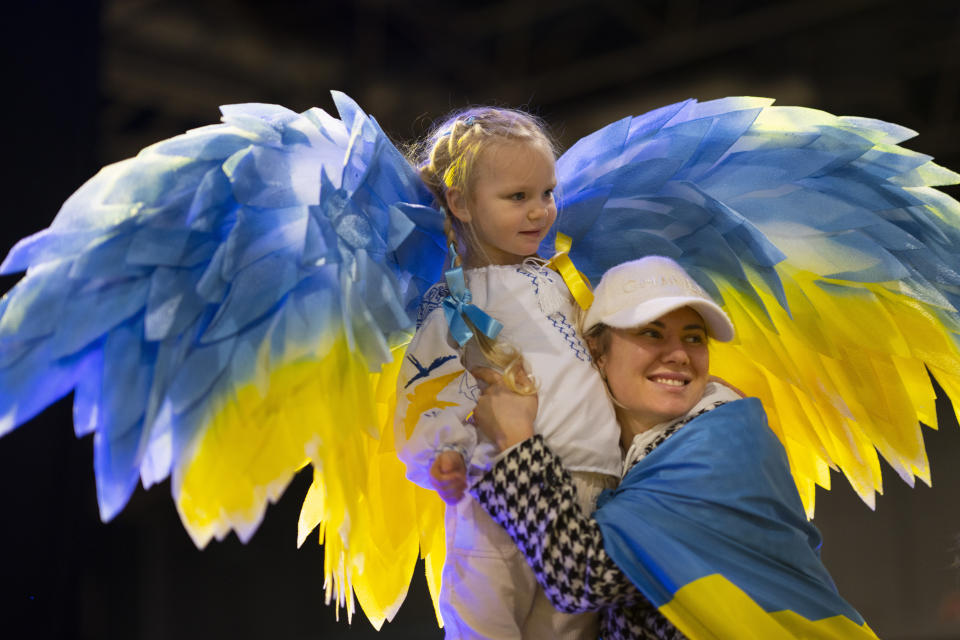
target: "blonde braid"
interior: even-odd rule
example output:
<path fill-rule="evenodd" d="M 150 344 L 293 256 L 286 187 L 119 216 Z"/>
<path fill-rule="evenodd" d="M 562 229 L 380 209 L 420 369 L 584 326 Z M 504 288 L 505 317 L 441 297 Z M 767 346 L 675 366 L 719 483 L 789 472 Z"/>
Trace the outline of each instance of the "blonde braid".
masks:
<path fill-rule="evenodd" d="M 430 161 L 419 169 L 421 179 L 433 194 L 444 216 L 444 232 L 448 247 L 454 247 L 455 251 L 451 258 L 450 264 L 452 268 L 460 266 L 462 262 L 459 252 L 459 237 L 458 222 L 450 213 L 446 204 L 445 187 L 436 163 L 437 144 L 430 154 Z"/>
<path fill-rule="evenodd" d="M 448 247 L 454 248 L 454 252 L 451 257 L 450 264 L 451 268 L 455 268 L 461 266 L 462 262 L 458 249 L 458 235 L 453 224 L 451 215 L 445 212 L 444 221 L 444 231 L 446 238 Z"/>

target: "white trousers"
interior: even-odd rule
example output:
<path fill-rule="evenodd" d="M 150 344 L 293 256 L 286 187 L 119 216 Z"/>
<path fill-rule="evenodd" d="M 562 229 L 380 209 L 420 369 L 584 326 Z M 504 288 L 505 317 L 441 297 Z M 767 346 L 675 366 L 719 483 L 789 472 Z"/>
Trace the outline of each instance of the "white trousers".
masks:
<path fill-rule="evenodd" d="M 571 614 L 559 612 L 549 602 L 530 567 L 510 537 L 468 494 L 459 504 L 447 506 L 445 519 L 447 552 L 442 578 L 439 602 L 446 638 L 462 640 L 576 640 L 599 637 L 598 614 L 594 612 Z M 595 473 L 571 472 L 577 492 L 577 501 L 584 514 L 592 514 L 599 491 L 616 485 L 618 478 Z"/>

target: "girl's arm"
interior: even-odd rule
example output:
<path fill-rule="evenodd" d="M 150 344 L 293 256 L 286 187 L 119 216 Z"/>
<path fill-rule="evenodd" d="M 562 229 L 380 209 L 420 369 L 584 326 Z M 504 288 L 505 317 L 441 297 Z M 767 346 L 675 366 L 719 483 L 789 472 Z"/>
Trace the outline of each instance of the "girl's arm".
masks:
<path fill-rule="evenodd" d="M 395 439 L 399 456 L 406 466 L 406 477 L 424 488 L 440 489 L 435 472 L 442 471 L 435 463 L 444 452 L 456 452 L 468 466 L 477 445 L 476 429 L 465 420 L 474 407 L 477 391 L 475 379 L 463 368 L 458 350 L 450 343 L 448 327 L 442 312 L 438 307 L 425 318 L 404 354 L 398 377 L 397 400 L 395 419 Z"/>

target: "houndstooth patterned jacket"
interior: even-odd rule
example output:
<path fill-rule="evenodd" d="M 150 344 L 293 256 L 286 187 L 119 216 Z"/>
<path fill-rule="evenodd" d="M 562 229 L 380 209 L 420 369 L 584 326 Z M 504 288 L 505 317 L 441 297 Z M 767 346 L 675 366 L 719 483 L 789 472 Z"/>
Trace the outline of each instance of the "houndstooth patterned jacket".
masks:
<path fill-rule="evenodd" d="M 601 636 L 604 640 L 637 639 L 678 640 L 686 638 L 636 588 L 605 552 L 600 528 L 596 521 L 581 512 L 574 498 L 575 489 L 560 461 L 545 444 L 541 436 L 535 436 L 508 452 L 470 489 L 474 497 L 511 536 L 532 567 L 548 598 L 557 609 L 566 612 L 599 611 Z M 658 445 L 671 434 L 672 430 L 651 444 Z"/>

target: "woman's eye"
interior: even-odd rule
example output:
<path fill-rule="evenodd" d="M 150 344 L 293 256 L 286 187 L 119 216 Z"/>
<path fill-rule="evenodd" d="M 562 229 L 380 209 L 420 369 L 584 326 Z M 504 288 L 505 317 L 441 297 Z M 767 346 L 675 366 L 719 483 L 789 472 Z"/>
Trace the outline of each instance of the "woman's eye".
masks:
<path fill-rule="evenodd" d="M 700 334 L 691 334 L 685 337 L 685 341 L 692 344 L 703 344 L 706 340 L 704 336 Z"/>
<path fill-rule="evenodd" d="M 636 335 L 645 337 L 656 338 L 660 338 L 661 334 L 658 330 L 650 328 L 639 329 L 636 333 Z"/>

